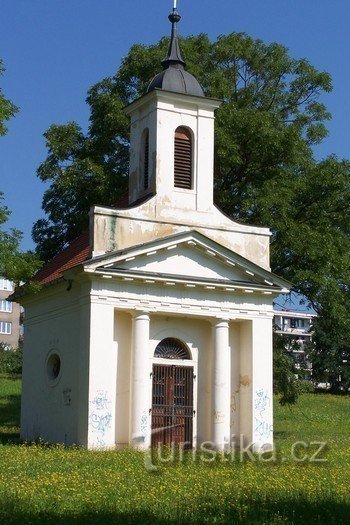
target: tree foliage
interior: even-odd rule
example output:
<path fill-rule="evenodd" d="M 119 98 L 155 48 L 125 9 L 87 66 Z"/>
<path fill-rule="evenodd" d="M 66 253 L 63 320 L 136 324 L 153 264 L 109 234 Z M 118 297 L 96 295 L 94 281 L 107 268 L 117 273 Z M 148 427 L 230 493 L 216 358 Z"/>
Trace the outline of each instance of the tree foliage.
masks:
<path fill-rule="evenodd" d="M 283 335 L 274 333 L 273 344 L 273 392 L 279 396 L 279 402 L 282 406 L 295 404 L 302 393 L 314 391 L 314 387 L 309 377 L 310 371 L 302 367 L 297 367 L 296 362 L 296 357 L 292 354 L 295 350 L 299 351 L 300 347 L 293 336 Z"/>
<path fill-rule="evenodd" d="M 295 365 L 292 356 L 286 350 L 285 338 L 280 336 L 274 336 L 273 369 L 274 372 L 273 377 L 273 389 L 275 394 L 279 395 L 279 401 L 281 405 L 291 404 L 295 404 L 298 398 L 298 391 Z"/>
<path fill-rule="evenodd" d="M 10 213 L 6 206 L 3 203 L 3 196 L 0 192 L 0 275 L 15 282 L 25 281 L 26 282 L 30 281 L 34 273 L 41 265 L 37 255 L 32 252 L 21 252 L 20 248 L 20 244 L 22 237 L 22 233 L 15 229 L 8 230 L 4 228 Z"/>
<path fill-rule="evenodd" d="M 272 270 L 293 282 L 295 290 L 305 295 L 322 315 L 322 304 L 331 300 L 334 310 L 339 305 L 345 323 L 350 321 L 348 296 L 350 243 L 349 239 L 350 163 L 332 156 L 317 162 L 313 153 L 313 146 L 321 142 L 327 134 L 326 123 L 330 116 L 321 100 L 323 94 L 332 91 L 331 80 L 327 73 L 318 71 L 305 59 L 292 59 L 284 46 L 275 43 L 267 45 L 244 34 L 231 33 L 211 42 L 205 34 L 182 39 L 181 46 L 187 62 L 187 69 L 199 80 L 207 96 L 222 98 L 224 102 L 216 114 L 215 199 L 220 208 L 236 221 L 270 227 L 272 231 L 271 258 Z M 88 226 L 88 210 L 92 204 L 113 205 L 126 190 L 127 184 L 129 140 L 129 122 L 123 112 L 123 107 L 145 93 L 149 82 L 160 69 L 160 61 L 166 54 L 169 39 L 163 38 L 158 44 L 150 46 L 134 45 L 114 76 L 103 80 L 89 90 L 87 100 L 91 110 L 89 130 L 85 135 L 77 123 L 51 126 L 46 133 L 48 156 L 38 169 L 38 176 L 49 185 L 44 196 L 43 207 L 46 217 L 35 224 L 33 234 L 39 255 L 47 261 Z"/>
<path fill-rule="evenodd" d="M 22 373 L 23 359 L 23 349 L 21 345 L 18 349 L 10 349 L 6 347 L 3 343 L 0 343 L 0 374 L 18 375 Z"/>
<path fill-rule="evenodd" d="M 234 34 L 220 37 L 213 43 L 204 34 L 182 40 L 183 52 L 187 60 L 187 69 L 198 78 L 208 96 L 222 98 L 225 102 L 217 112 L 215 178 L 217 202 L 233 219 L 271 225 L 269 202 L 261 211 L 260 192 L 270 183 L 286 176 L 293 177 L 291 170 L 296 165 L 312 163 L 310 144 L 319 142 L 326 134 L 324 122 L 329 116 L 324 106 L 318 102 L 319 93 L 332 89 L 329 75 L 317 72 L 307 61 L 291 59 L 284 47 L 276 44 L 266 45 L 243 34 Z M 127 187 L 129 144 L 129 121 L 123 112 L 123 107 L 145 93 L 150 80 L 160 70 L 160 62 L 167 52 L 168 39 L 162 39 L 156 46 L 133 46 L 116 74 L 99 82 L 89 90 L 87 99 L 91 112 L 88 134 L 84 134 L 77 123 L 72 122 L 62 126 L 52 125 L 45 134 L 49 154 L 38 170 L 39 178 L 51 184 L 44 196 L 43 205 L 46 217 L 36 223 L 33 233 L 40 254 L 44 260 L 48 260 L 87 226 L 87 215 L 91 204 L 113 205 Z"/>
<path fill-rule="evenodd" d="M 344 300 L 336 303 L 336 309 L 332 299 L 328 302 L 324 302 L 319 316 L 314 322 L 315 334 L 313 340 L 308 349 L 313 365 L 313 378 L 316 383 L 325 383 L 329 385 L 331 391 L 335 393 L 341 392 L 346 393 L 350 393 L 350 348 L 349 327 L 347 315 L 348 313 L 348 301 Z M 341 307 L 345 312 L 340 311 Z"/>
<path fill-rule="evenodd" d="M 37 256 L 32 253 L 21 253 L 19 247 L 22 236 L 20 232 L 14 229 L 10 231 L 4 228 L 10 214 L 10 212 L 3 202 L 3 193 L 0 191 L 0 276 L 4 276 L 9 279 L 16 281 L 28 281 L 32 277 L 33 273 L 39 266 L 39 262 Z M 9 100 L 5 98 L 0 88 L 0 136 L 5 134 L 8 131 L 5 124 L 19 109 Z M 4 71 L 3 64 L 0 58 L 0 77 Z"/>
<path fill-rule="evenodd" d="M 7 131 L 6 122 L 13 116 L 14 116 L 18 109 L 11 101 L 6 98 L 0 88 L 0 136 L 5 135 Z M 5 70 L 4 67 L 3 62 L 0 58 L 0 77 L 2 76 Z"/>

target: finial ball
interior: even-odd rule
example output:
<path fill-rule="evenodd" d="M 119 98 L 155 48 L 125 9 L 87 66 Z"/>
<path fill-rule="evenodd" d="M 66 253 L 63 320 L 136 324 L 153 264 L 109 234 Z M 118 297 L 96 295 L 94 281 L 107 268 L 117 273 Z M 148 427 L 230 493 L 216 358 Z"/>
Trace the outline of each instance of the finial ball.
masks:
<path fill-rule="evenodd" d="M 172 24 L 174 23 L 178 23 L 181 19 L 181 18 L 180 14 L 176 11 L 175 11 L 169 15 L 169 19 Z"/>

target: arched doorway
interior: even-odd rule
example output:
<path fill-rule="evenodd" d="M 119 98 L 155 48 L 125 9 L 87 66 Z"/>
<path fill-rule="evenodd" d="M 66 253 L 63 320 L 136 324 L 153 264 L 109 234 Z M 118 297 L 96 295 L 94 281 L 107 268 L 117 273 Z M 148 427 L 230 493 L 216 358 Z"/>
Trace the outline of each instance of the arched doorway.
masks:
<path fill-rule="evenodd" d="M 154 364 L 152 376 L 152 436 L 151 443 L 153 448 L 162 445 L 180 445 L 187 449 L 193 448 L 193 383 L 194 375 L 192 366 L 184 366 L 180 364 Z M 159 343 L 155 350 L 154 357 L 169 360 L 191 360 L 191 355 L 189 349 L 182 341 L 174 338 L 166 338 Z"/>

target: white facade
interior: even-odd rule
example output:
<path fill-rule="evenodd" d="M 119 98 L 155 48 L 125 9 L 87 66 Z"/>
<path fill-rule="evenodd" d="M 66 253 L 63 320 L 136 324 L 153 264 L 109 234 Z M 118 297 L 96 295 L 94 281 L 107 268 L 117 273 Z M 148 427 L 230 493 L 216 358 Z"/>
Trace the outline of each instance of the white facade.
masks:
<path fill-rule="evenodd" d="M 147 196 L 142 184 L 143 138 L 146 128 L 149 135 L 149 172 L 151 197 L 144 203 L 126 210 L 96 207 L 91 212 L 90 235 L 91 259 L 65 272 L 62 279 L 45 288 L 38 294 L 21 298 L 26 310 L 26 330 L 22 414 L 22 437 L 28 439 L 42 438 L 52 442 L 76 443 L 91 448 L 112 448 L 116 446 L 131 445 L 144 449 L 153 444 L 152 437 L 171 401 L 177 423 L 164 424 L 163 435 L 169 437 L 169 427 L 187 425 L 183 435 L 194 448 L 208 441 L 219 449 L 229 448 L 243 434 L 244 445 L 253 444 L 256 450 L 273 444 L 272 391 L 272 342 L 273 300 L 278 294 L 288 291 L 288 284 L 269 271 L 269 229 L 235 224 L 213 205 L 214 112 L 220 101 L 156 89 L 126 108 L 131 120 L 130 204 Z M 191 130 L 193 151 L 193 186 L 187 190 L 174 187 L 174 132 L 181 125 Z M 166 340 L 177 341 L 188 353 L 188 359 L 162 357 L 157 353 L 158 345 Z M 157 399 L 167 399 L 166 409 Z"/>
<path fill-rule="evenodd" d="M 138 442 L 141 435 L 145 444 L 149 444 L 151 431 L 149 413 L 152 406 L 152 385 L 150 379 L 153 363 L 160 363 L 153 356 L 157 344 L 166 337 L 174 337 L 186 343 L 192 355 L 191 363 L 195 370 L 194 409 L 196 413 L 193 437 L 193 445 L 211 440 L 219 447 L 233 435 L 244 434 L 246 441 L 263 444 L 272 442 L 272 329 L 271 296 L 262 290 L 250 294 L 246 288 L 235 292 L 222 288 L 210 289 L 215 286 L 214 281 L 205 281 L 189 289 L 184 282 L 173 284 L 164 279 L 151 283 L 145 283 L 146 276 L 136 278 L 115 276 L 111 269 L 84 283 L 74 284 L 68 293 L 66 284 L 60 284 L 46 290 L 27 304 L 24 377 L 24 386 L 22 408 L 22 436 L 33 440 L 40 436 L 49 441 L 81 444 L 93 447 Z M 61 370 L 58 379 L 53 380 L 48 376 L 46 368 L 47 356 L 55 352 L 61 357 Z"/>

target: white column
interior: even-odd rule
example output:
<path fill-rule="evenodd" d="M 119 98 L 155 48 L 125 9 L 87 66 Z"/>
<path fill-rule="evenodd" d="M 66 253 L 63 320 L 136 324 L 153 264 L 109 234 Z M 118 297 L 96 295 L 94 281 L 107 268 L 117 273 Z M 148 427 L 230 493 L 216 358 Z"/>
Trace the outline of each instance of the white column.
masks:
<path fill-rule="evenodd" d="M 137 447 L 143 449 L 148 447 L 150 443 L 150 437 L 149 410 L 151 381 L 150 374 L 150 361 L 148 353 L 149 345 L 149 339 L 150 317 L 148 313 L 142 312 L 137 312 L 133 318 L 132 357 L 132 374 L 131 397 L 131 436 L 132 444 Z"/>
<path fill-rule="evenodd" d="M 212 390 L 213 394 L 212 405 L 212 440 L 216 449 L 222 450 L 229 446 L 230 440 L 230 359 L 229 336 L 229 325 L 227 320 L 218 320 L 213 326 L 213 381 Z"/>

